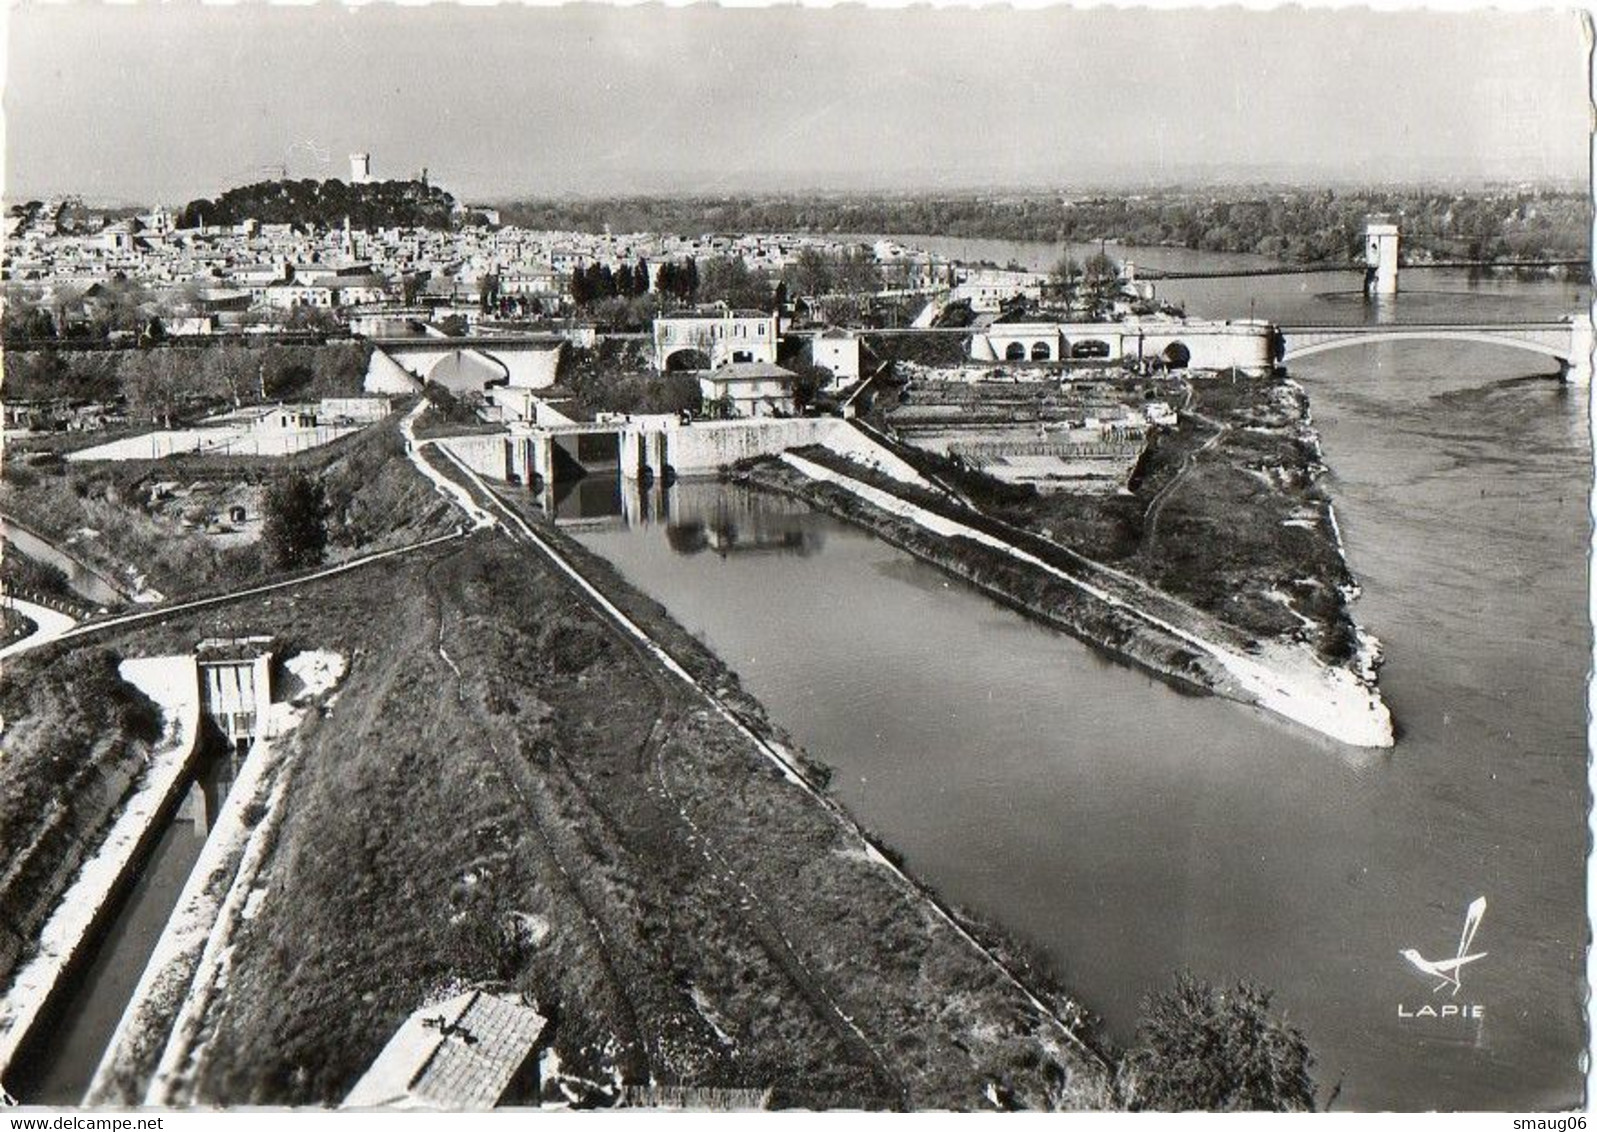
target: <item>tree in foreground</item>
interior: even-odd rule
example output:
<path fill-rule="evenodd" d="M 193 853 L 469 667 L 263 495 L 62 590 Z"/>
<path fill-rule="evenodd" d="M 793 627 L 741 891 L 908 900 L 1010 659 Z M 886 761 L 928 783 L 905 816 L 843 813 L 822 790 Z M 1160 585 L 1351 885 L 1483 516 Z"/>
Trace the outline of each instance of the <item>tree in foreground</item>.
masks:
<path fill-rule="evenodd" d="M 295 471 L 273 484 L 266 493 L 264 501 L 263 545 L 269 562 L 275 568 L 292 569 L 319 564 L 323 560 L 327 541 L 327 503 L 321 482 L 302 472 Z"/>
<path fill-rule="evenodd" d="M 1229 987 L 1216 987 L 1185 971 L 1178 974 L 1172 988 L 1146 999 L 1133 1048 L 1120 1061 L 1116 1086 L 1125 1107 L 1132 1110 L 1178 1111 L 1312 1111 L 1315 1107 L 1314 1085 L 1310 1072 L 1313 1059 L 1302 1032 L 1271 1015 L 1271 991 L 1240 981 Z"/>
<path fill-rule="evenodd" d="M 795 362 L 792 367 L 795 376 L 792 382 L 792 397 L 795 411 L 802 414 L 816 402 L 818 396 L 831 385 L 833 378 L 832 370 L 806 362 Z"/>
<path fill-rule="evenodd" d="M 1119 289 L 1121 266 L 1104 252 L 1100 251 L 1089 255 L 1081 266 L 1080 286 L 1093 301 L 1095 308 L 1094 315 L 1102 314 L 1102 310 L 1113 298 Z"/>

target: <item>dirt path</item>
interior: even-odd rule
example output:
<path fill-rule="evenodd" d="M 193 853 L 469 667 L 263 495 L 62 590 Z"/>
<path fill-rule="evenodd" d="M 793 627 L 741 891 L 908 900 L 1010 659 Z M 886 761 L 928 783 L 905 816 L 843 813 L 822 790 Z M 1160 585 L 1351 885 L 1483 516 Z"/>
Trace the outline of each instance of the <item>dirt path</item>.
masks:
<path fill-rule="evenodd" d="M 478 729 L 521 809 L 529 821 L 546 858 L 569 899 L 581 910 L 582 929 L 587 933 L 599 960 L 604 980 L 620 1009 L 620 1032 L 615 1035 L 622 1044 L 627 1068 L 645 1079 L 653 1079 L 655 1061 L 644 1039 L 634 998 L 628 993 L 628 982 L 617 969 L 615 951 L 608 939 L 596 903 L 586 894 L 569 869 L 550 829 L 553 816 L 546 810 L 550 802 L 520 758 L 508 757 L 487 726 Z M 427 570 L 426 583 L 433 600 L 432 614 L 437 622 L 437 654 L 453 674 L 456 699 L 468 719 L 478 718 L 469 701 L 464 673 L 446 648 L 445 605 L 437 589 L 436 564 Z"/>
<path fill-rule="evenodd" d="M 1172 479 L 1159 490 L 1150 501 L 1144 512 L 1144 528 L 1140 553 L 1149 555 L 1156 544 L 1158 535 L 1158 523 L 1167 502 L 1202 457 L 1213 450 L 1225 440 L 1233 427 L 1193 411 L 1187 410 L 1188 417 L 1214 429 L 1215 433 L 1196 449 L 1189 453 Z"/>
<path fill-rule="evenodd" d="M 0 601 L 34 623 L 34 628 L 31 633 L 0 649 L 0 659 L 26 652 L 60 638 L 78 624 L 72 617 L 45 606 L 13 596 L 4 596 Z"/>
<path fill-rule="evenodd" d="M 702 887 L 705 906 L 728 910 L 824 1026 L 831 1030 L 852 1062 L 868 1067 L 883 1093 L 903 1103 L 908 1091 L 878 1048 L 839 1003 L 837 995 L 807 963 L 780 926 L 780 915 L 740 873 L 711 830 L 696 822 L 670 786 L 665 753 L 679 710 L 672 706 L 684 692 L 681 682 L 662 669 L 647 639 L 624 632 L 620 636 L 661 700 L 660 715 L 637 756 L 636 765 L 652 778 L 642 799 L 632 799 L 636 806 L 628 829 L 612 829 L 621 842 L 641 836 L 671 844 L 658 844 L 656 853 L 695 853 L 703 864 L 690 871 L 692 887 Z M 552 860 L 583 910 L 605 964 L 608 980 L 627 1007 L 635 1044 L 645 1060 L 645 1079 L 684 1080 L 682 1057 L 689 1057 L 699 1035 L 682 1032 L 681 1011 L 693 1012 L 707 1035 L 715 1025 L 687 998 L 678 1003 L 649 1002 L 647 971 L 624 979 L 619 969 L 629 965 L 605 931 L 603 908 L 582 895 L 581 887 L 564 864 L 550 831 L 557 823 L 538 812 L 543 793 L 523 760 L 505 757 L 490 735 L 490 747 L 534 822 Z M 554 553 L 513 510 L 482 484 L 489 508 L 504 517 L 497 525 L 513 543 L 552 558 Z M 573 767 L 568 769 L 567 780 L 600 821 L 611 824 L 603 803 L 588 795 Z M 465 700 L 465 679 L 444 650 L 440 623 L 440 653 L 456 673 L 457 693 Z M 578 596 L 591 605 L 591 595 L 579 589 Z M 646 1016 L 652 1024 L 638 1025 Z"/>

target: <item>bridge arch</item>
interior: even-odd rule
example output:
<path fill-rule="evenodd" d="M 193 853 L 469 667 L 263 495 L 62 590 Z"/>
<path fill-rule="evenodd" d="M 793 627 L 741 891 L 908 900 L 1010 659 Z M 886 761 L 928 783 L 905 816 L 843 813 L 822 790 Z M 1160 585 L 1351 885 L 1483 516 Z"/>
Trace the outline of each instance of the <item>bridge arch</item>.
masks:
<path fill-rule="evenodd" d="M 1569 364 L 1572 359 L 1572 345 L 1557 345 L 1551 342 L 1486 331 L 1462 329 L 1454 330 L 1428 330 L 1395 329 L 1388 331 L 1362 331 L 1324 338 L 1301 346 L 1294 346 L 1291 331 L 1287 332 L 1285 346 L 1281 361 L 1287 363 L 1346 348 L 1386 342 L 1458 341 L 1496 346 L 1539 354 Z"/>
<path fill-rule="evenodd" d="M 442 354 L 428 369 L 424 381 L 435 382 L 455 393 L 482 391 L 487 385 L 508 381 L 509 371 L 503 362 L 477 349 L 457 349 Z"/>
<path fill-rule="evenodd" d="M 1032 345 L 1031 352 L 1031 360 L 1036 361 L 1048 361 L 1052 360 L 1052 350 L 1050 344 L 1046 342 L 1040 341 Z"/>
<path fill-rule="evenodd" d="M 1005 361 L 1022 361 L 1026 360 L 1027 352 L 1025 344 L 1019 341 L 1015 341 L 1008 344 L 1005 351 Z"/>
<path fill-rule="evenodd" d="M 1172 341 L 1162 351 L 1161 356 L 1166 366 L 1171 369 L 1184 369 L 1191 363 L 1191 349 L 1182 341 Z"/>

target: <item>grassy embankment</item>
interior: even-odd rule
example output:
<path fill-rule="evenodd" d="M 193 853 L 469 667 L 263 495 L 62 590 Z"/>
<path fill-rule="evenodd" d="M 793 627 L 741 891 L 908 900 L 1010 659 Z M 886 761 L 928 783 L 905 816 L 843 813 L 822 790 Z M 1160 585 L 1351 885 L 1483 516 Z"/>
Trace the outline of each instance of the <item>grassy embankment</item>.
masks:
<path fill-rule="evenodd" d="M 0 736 L 0 989 L 7 985 L 78 863 L 92 850 L 141 769 L 144 756 L 160 733 L 158 709 L 118 675 L 116 653 L 88 647 L 75 651 L 56 649 L 8 660 L 0 670 L 0 712 L 6 724 Z"/>
<path fill-rule="evenodd" d="M 261 911 L 238 940 L 233 975 L 200 1085 L 204 1100 L 330 1103 L 342 1097 L 403 1016 L 440 988 L 463 979 L 505 982 L 531 992 L 553 1019 L 565 1085 L 592 1102 L 614 1095 L 605 1082 L 774 1087 L 781 1104 L 982 1106 L 988 1084 L 1004 1104 L 1103 1103 L 1096 1069 L 920 896 L 879 865 L 824 805 L 788 782 L 735 730 L 588 607 L 541 557 L 496 535 L 477 535 L 464 544 L 310 585 L 294 597 L 252 609 L 248 629 L 345 652 L 352 664 L 337 707 L 298 736 L 297 768 Z M 174 634 L 191 637 L 234 610 L 142 633 L 150 648 Z"/>
<path fill-rule="evenodd" d="M 142 756 L 159 729 L 150 704 L 117 675 L 115 654 L 94 647 L 59 643 L 7 661 L 0 669 L 0 707 L 5 721 L 0 773 L 0 978 L 8 976 L 83 858 L 93 851 L 142 767 Z M 160 580 L 170 598 L 227 589 L 272 576 L 259 556 L 209 548 L 203 537 L 145 513 L 137 501 L 146 480 L 174 475 L 170 460 L 155 466 L 104 465 L 33 472 L 7 467 L 3 505 L 46 533 L 92 524 L 103 533 L 96 546 L 161 564 Z M 332 505 L 330 531 L 333 560 L 451 530 L 453 513 L 404 460 L 396 423 L 390 420 L 302 464 L 318 473 Z M 59 571 L 7 549 L 0 572 L 8 583 L 52 595 L 66 587 Z M 275 469 L 224 467 L 226 459 L 198 458 L 183 463 L 189 475 L 282 474 Z M 217 622 L 220 633 L 230 635 L 249 620 L 248 611 L 228 606 Z M 170 644 L 178 651 L 190 650 L 198 637 L 186 637 Z"/>
<path fill-rule="evenodd" d="M 1344 663 L 1357 647 L 1346 595 L 1354 585 L 1329 519 L 1329 500 L 1317 479 L 1323 470 L 1307 419 L 1308 401 L 1298 386 L 1284 379 L 1225 375 L 1192 377 L 1192 399 L 1177 429 L 1157 431 L 1133 472 L 1125 494 L 1040 493 L 1030 486 L 1007 484 L 948 459 L 902 444 L 898 453 L 925 473 L 952 487 L 984 513 L 1142 579 L 1252 639 L 1288 638 L 1307 642 L 1327 663 Z"/>
<path fill-rule="evenodd" d="M 969 364 L 968 336 L 946 332 L 933 332 L 884 334 L 863 333 L 862 344 L 869 352 L 871 364 L 910 362 L 928 366 L 959 366 Z"/>
<path fill-rule="evenodd" d="M 938 535 L 917 522 L 889 513 L 843 488 L 818 481 L 776 460 L 762 460 L 745 469 L 749 484 L 798 499 L 822 511 L 866 529 L 895 546 L 961 578 L 998 601 L 1116 655 L 1179 687 L 1238 694 L 1229 676 L 1213 660 L 1173 634 L 1153 628 L 1145 620 L 1039 568 L 1016 560 L 1012 555 L 967 537 Z M 1004 541 L 1097 588 L 1116 594 L 1130 605 L 1195 633 L 1211 629 L 1174 602 L 1159 602 L 1157 594 L 1134 590 L 1064 547 L 1007 527 L 993 518 L 934 491 L 906 485 L 821 448 L 803 448 L 797 455 Z"/>
<path fill-rule="evenodd" d="M 391 418 L 320 448 L 280 458 L 184 455 L 155 460 L 8 466 L 0 490 L 0 508 L 58 543 L 87 527 L 97 534 L 74 542 L 73 551 L 111 576 L 126 578 L 130 567 L 169 599 L 227 590 L 267 580 L 275 573 L 257 545 L 224 546 L 151 503 L 151 489 L 157 482 L 266 484 L 298 468 L 321 481 L 328 501 L 328 560 L 332 562 L 439 533 L 453 525 L 447 507 L 405 463 L 396 417 Z"/>
<path fill-rule="evenodd" d="M 36 628 L 35 621 L 10 606 L 0 606 L 0 645 L 7 644 L 26 636 Z"/>

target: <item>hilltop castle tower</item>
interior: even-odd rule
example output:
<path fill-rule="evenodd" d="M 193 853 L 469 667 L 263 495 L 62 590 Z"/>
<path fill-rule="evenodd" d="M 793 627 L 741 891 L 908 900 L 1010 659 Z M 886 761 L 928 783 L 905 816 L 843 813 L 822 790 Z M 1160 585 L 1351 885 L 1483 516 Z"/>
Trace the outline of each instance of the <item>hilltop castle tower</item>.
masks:
<path fill-rule="evenodd" d="M 350 155 L 350 180 L 352 184 L 364 184 L 371 183 L 372 179 L 370 171 L 370 155 L 366 153 L 356 153 Z"/>

